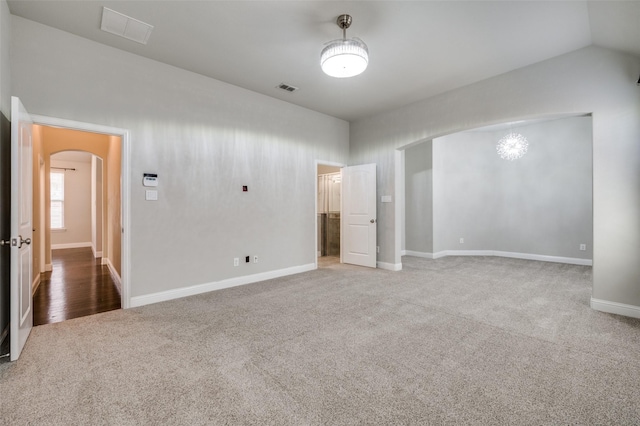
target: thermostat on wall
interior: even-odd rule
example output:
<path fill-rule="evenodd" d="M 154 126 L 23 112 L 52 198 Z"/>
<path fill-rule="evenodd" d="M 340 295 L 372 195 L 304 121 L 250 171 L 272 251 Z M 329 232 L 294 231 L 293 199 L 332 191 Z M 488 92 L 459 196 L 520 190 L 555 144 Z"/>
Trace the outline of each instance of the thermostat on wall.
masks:
<path fill-rule="evenodd" d="M 148 187 L 157 187 L 158 185 L 158 181 L 157 174 L 148 173 L 144 173 L 143 176 L 143 186 Z"/>

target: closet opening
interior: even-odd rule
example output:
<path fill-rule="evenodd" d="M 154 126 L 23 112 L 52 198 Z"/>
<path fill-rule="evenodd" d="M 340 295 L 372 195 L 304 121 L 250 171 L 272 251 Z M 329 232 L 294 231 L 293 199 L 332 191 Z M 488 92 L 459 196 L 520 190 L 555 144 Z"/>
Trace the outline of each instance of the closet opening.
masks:
<path fill-rule="evenodd" d="M 318 266 L 323 267 L 341 262 L 341 235 L 340 231 L 341 227 L 341 168 L 338 166 L 319 164 L 317 166 L 317 202 L 316 206 L 317 242 L 317 250 Z"/>

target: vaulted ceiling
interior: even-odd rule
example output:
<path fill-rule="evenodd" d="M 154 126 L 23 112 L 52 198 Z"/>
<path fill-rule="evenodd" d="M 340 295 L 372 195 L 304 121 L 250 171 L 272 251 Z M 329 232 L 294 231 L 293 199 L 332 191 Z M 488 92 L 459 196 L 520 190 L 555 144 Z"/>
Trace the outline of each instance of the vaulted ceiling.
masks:
<path fill-rule="evenodd" d="M 8 0 L 11 13 L 107 45 L 162 62 L 349 121 L 391 109 L 591 45 L 615 49 L 640 57 L 640 1 L 355 1 L 149 1 L 106 1 Z M 334 20 L 343 12 L 352 15 L 353 23 L 347 33 L 347 37 L 359 37 L 368 44 L 370 59 L 368 69 L 356 78 L 338 79 L 327 76 L 320 70 L 319 57 L 324 43 L 340 37 L 341 33 Z M 146 46 L 99 30 L 103 6 L 153 25 L 153 30 Z M 281 82 L 300 89 L 290 93 L 277 88 Z"/>

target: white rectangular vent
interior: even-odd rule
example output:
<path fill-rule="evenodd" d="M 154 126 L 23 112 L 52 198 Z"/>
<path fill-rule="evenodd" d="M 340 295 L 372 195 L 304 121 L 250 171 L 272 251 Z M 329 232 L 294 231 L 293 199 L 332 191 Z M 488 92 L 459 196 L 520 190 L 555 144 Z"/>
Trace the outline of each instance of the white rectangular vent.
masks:
<path fill-rule="evenodd" d="M 101 30 L 117 35 L 142 44 L 146 44 L 153 29 L 153 26 L 105 7 L 103 7 Z"/>
<path fill-rule="evenodd" d="M 277 87 L 278 88 L 284 90 L 288 92 L 293 92 L 299 89 L 299 88 L 289 85 L 288 85 L 284 83 L 280 83 Z"/>

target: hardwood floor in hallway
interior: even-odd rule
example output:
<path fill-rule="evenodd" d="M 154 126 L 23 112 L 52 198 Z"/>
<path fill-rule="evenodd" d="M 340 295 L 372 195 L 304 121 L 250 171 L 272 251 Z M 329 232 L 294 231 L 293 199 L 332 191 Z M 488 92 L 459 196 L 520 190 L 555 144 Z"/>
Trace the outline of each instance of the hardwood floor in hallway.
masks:
<path fill-rule="evenodd" d="M 43 274 L 41 281 L 33 298 L 34 314 L 34 326 L 58 322 L 66 320 L 121 308 L 121 296 L 107 266 L 101 264 L 101 258 L 94 258 L 91 248 L 58 249 L 52 251 L 52 261 L 53 271 Z"/>

